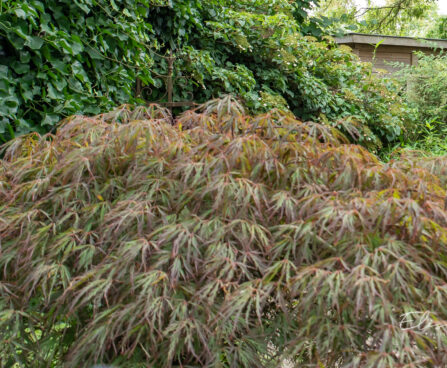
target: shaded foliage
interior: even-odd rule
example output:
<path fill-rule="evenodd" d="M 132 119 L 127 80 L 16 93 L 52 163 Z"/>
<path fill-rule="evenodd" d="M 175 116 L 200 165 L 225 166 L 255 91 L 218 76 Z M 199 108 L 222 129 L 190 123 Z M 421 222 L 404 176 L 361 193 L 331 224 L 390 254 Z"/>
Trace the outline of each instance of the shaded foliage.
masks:
<path fill-rule="evenodd" d="M 180 53 L 179 72 L 191 77 L 189 72 L 194 69 L 194 77 L 199 76 L 203 79 L 204 65 L 209 73 L 213 60 L 219 55 L 219 62 L 212 76 L 230 92 L 246 77 L 246 69 L 240 65 L 225 65 L 231 51 L 226 47 L 220 48 L 201 63 L 195 63 L 197 55 L 191 48 L 201 39 L 200 49 L 213 49 L 219 32 L 208 27 L 207 23 L 216 19 L 216 15 L 224 11 L 243 20 L 243 13 L 249 16 L 251 11 L 263 14 L 262 7 L 269 7 L 281 13 L 287 1 L 281 0 L 260 0 L 253 2 L 230 1 L 140 0 L 116 0 L 40 1 L 36 0 L 2 2 L 0 9 L 0 96 L 3 102 L 0 108 L 0 142 L 31 131 L 47 132 L 62 118 L 76 113 L 96 114 L 128 101 L 135 102 L 135 83 L 137 78 L 146 86 L 156 87 L 153 94 L 145 95 L 150 99 L 159 98 L 158 92 L 162 84 L 160 73 L 166 73 L 166 60 L 159 55 L 169 49 Z M 305 32 L 322 32 L 317 23 L 309 20 L 307 14 L 314 0 L 298 0 L 286 8 L 292 22 L 296 21 L 301 23 Z M 187 79 L 187 90 L 193 88 L 197 81 Z"/>
<path fill-rule="evenodd" d="M 415 153 L 404 152 L 386 165 L 360 146 L 347 144 L 346 138 L 333 127 L 298 121 L 291 115 L 274 110 L 258 116 L 247 116 L 239 103 L 228 97 L 212 101 L 179 117 L 173 126 L 169 112 L 154 106 L 132 108 L 128 106 L 92 118 L 79 116 L 66 119 L 56 134 L 24 136 L 7 143 L 0 168 L 0 340 L 0 355 L 6 368 L 17 362 L 27 367 L 77 367 L 101 361 L 123 367 L 254 367 L 277 367 L 284 358 L 296 366 L 345 367 L 438 367 L 447 365 L 447 214 L 445 206 L 447 175 L 445 157 L 427 160 Z"/>
<path fill-rule="evenodd" d="M 319 38 L 305 36 L 309 28 L 317 28 L 315 18 L 309 19 L 306 13 L 314 1 L 263 0 L 253 1 L 194 1 L 195 6 L 176 0 L 170 8 L 159 8 L 150 15 L 149 22 L 154 25 L 154 32 L 164 40 L 162 50 L 173 50 L 177 58 L 174 67 L 176 76 L 181 76 L 175 92 L 176 98 L 186 99 L 192 96 L 199 101 L 205 101 L 218 96 L 223 92 L 239 96 L 250 111 L 255 113 L 266 112 L 273 108 L 292 111 L 299 119 L 323 122 L 336 122 L 353 140 L 374 150 L 397 140 L 407 138 L 412 125 L 412 117 L 395 84 L 391 80 L 374 75 L 370 64 L 361 63 L 348 47 L 340 47 L 329 37 L 323 35 Z M 172 31 L 167 32 L 165 24 L 169 24 Z"/>

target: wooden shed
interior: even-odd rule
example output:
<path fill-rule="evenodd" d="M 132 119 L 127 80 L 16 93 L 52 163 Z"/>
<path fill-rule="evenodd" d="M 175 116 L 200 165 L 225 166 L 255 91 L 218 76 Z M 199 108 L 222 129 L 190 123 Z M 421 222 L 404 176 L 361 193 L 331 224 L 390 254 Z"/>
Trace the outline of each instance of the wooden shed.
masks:
<path fill-rule="evenodd" d="M 399 62 L 409 65 L 413 65 L 417 63 L 417 56 L 413 53 L 416 51 L 421 51 L 425 53 L 437 53 L 443 49 L 447 49 L 447 40 L 435 39 L 424 39 L 408 37 L 403 37 L 379 35 L 372 35 L 355 33 L 351 33 L 343 37 L 336 38 L 336 43 L 346 45 L 351 47 L 354 53 L 358 55 L 362 61 L 369 62 L 373 62 L 375 69 L 383 69 L 391 72 L 396 71 L 396 68 L 388 64 L 390 62 Z M 374 58 L 374 51 L 378 43 L 378 46 Z"/>

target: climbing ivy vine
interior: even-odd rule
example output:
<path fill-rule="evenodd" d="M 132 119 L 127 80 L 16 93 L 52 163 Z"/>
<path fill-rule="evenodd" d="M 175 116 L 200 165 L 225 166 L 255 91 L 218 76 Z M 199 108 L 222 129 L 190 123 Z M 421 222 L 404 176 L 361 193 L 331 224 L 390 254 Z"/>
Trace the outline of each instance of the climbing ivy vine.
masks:
<path fill-rule="evenodd" d="M 2 139 L 33 130 L 45 131 L 49 129 L 63 116 L 76 113 L 94 114 L 119 102 L 127 101 L 132 92 L 132 86 L 137 76 L 147 83 L 151 83 L 151 67 L 153 61 L 148 51 L 154 46 L 151 25 L 145 21 L 151 7 L 155 6 L 154 2 L 149 0 L 51 0 L 47 1 L 29 0 L 3 2 L 0 18 L 0 97 L 3 102 L 0 106 L 0 134 Z"/>

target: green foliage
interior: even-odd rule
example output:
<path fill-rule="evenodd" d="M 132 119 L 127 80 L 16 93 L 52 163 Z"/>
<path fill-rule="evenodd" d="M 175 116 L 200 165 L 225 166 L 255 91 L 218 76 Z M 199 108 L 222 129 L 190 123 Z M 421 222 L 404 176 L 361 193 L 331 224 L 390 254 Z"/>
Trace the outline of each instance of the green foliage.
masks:
<path fill-rule="evenodd" d="M 56 1 L 42 3 L 36 0 L 9 1 L 0 14 L 0 50 L 4 55 L 0 62 L 0 93 L 5 102 L 0 109 L 0 137 L 4 139 L 33 130 L 44 132 L 50 130 L 59 118 L 75 113 L 94 114 L 124 102 L 135 102 L 133 90 L 137 76 L 142 82 L 142 97 L 150 102 L 165 99 L 164 77 L 169 72 L 165 56 L 172 52 L 174 57 L 174 100 L 192 99 L 201 103 L 224 93 L 236 94 L 252 112 L 259 113 L 273 108 L 288 109 L 302 120 L 333 121 L 345 127 L 353 140 L 374 149 L 402 137 L 407 116 L 406 108 L 391 85 L 371 75 L 371 67 L 360 63 L 348 50 L 338 47 L 331 39 L 307 37 L 306 33 L 321 36 L 324 19 L 309 18 L 308 11 L 315 2 L 310 0 L 292 2 L 285 0 L 193 0 L 152 1 L 148 0 L 124 0 L 109 2 L 104 0 Z"/>
<path fill-rule="evenodd" d="M 430 30 L 428 32 L 426 37 L 442 39 L 447 39 L 447 17 L 445 16 L 439 16 L 441 17 L 437 17 L 435 21 L 432 25 Z"/>
<path fill-rule="evenodd" d="M 93 118 L 79 116 L 66 119 L 54 135 L 27 135 L 8 142 L 0 166 L 0 354 L 4 368 L 17 363 L 25 367 L 80 367 L 100 361 L 122 367 L 278 367 L 285 358 L 298 367 L 447 367 L 447 266 L 446 157 L 426 159 L 415 153 L 402 152 L 399 160 L 384 164 L 360 146 L 346 144 L 346 137 L 327 125 L 298 121 L 290 114 L 275 110 L 256 116 L 246 116 L 242 105 L 227 98 L 210 102 L 177 118 L 174 127 L 169 112 L 154 106 L 132 109 L 129 105 Z"/>
<path fill-rule="evenodd" d="M 442 52 L 438 54 L 429 55 L 422 53 L 417 53 L 418 61 L 417 65 L 410 66 L 406 66 L 397 74 L 404 92 L 404 97 L 409 103 L 414 112 L 416 119 L 419 123 L 415 128 L 416 132 L 419 137 L 417 141 L 410 143 L 412 147 L 427 150 L 434 150 L 435 153 L 445 152 L 445 136 L 447 129 L 447 55 Z"/>
<path fill-rule="evenodd" d="M 419 134 L 418 138 L 413 141 L 409 141 L 402 145 L 407 149 L 418 150 L 422 152 L 420 153 L 428 156 L 447 155 L 447 143 L 445 138 L 447 134 L 447 127 L 445 123 L 435 120 L 431 121 L 425 121 L 425 125 L 423 123 L 418 132 Z"/>
<path fill-rule="evenodd" d="M 376 33 L 405 36 L 408 35 L 417 35 L 421 36 L 420 32 L 421 28 L 424 29 L 436 10 L 436 0 L 386 0 L 384 6 L 372 6 L 370 10 L 366 12 L 360 24 L 359 32 Z"/>
<path fill-rule="evenodd" d="M 397 141 L 407 141 L 413 136 L 416 119 L 414 111 L 408 104 L 406 99 L 402 96 L 400 83 L 392 76 L 382 76 L 372 73 L 372 65 L 368 63 L 359 65 L 357 82 L 350 81 L 346 87 L 342 89 L 342 101 L 338 107 L 337 114 L 328 114 L 329 120 L 324 116 L 321 121 L 334 126 L 346 133 L 352 142 L 360 143 L 376 154 L 382 147 L 387 146 Z M 353 76 L 352 71 L 346 70 L 346 75 Z"/>
<path fill-rule="evenodd" d="M 438 18 L 437 11 L 436 0 L 386 0 L 378 2 L 377 0 L 367 0 L 363 2 L 352 0 L 322 0 L 317 9 L 317 14 L 325 14 L 332 22 L 332 32 L 338 32 L 340 28 L 346 31 L 352 31 L 371 34 L 383 34 L 397 36 L 414 36 L 425 37 L 427 30 L 431 28 L 434 20 Z"/>
<path fill-rule="evenodd" d="M 154 1 L 150 0 L 87 0 L 71 1 L 67 0 L 49 1 L 28 0 L 2 2 L 0 12 L 0 97 L 3 102 L 0 107 L 0 138 L 4 140 L 16 134 L 22 134 L 34 129 L 43 132 L 52 128 L 61 117 L 77 113 L 94 114 L 128 100 L 137 76 L 147 83 L 151 82 L 150 68 L 152 59 L 147 51 L 153 41 L 150 39 L 151 27 L 145 20 Z"/>
<path fill-rule="evenodd" d="M 419 117 L 424 120 L 432 120 L 436 119 L 447 123 L 447 54 L 441 52 L 438 54 L 427 54 L 421 52 L 417 53 L 418 63 L 412 66 L 407 66 L 400 71 L 398 75 L 403 85 L 407 87 L 406 92 L 407 99 L 418 109 Z"/>
<path fill-rule="evenodd" d="M 222 91 L 240 96 L 247 107 L 254 112 L 267 111 L 273 107 L 290 109 L 300 119 L 318 121 L 334 121 L 351 128 L 349 137 L 373 149 L 394 141 L 404 135 L 405 121 L 409 115 L 392 82 L 372 76 L 370 65 L 359 63 L 357 58 L 347 48 L 339 47 L 328 36 L 318 40 L 302 35 L 302 25 L 294 20 L 295 8 L 293 3 L 284 0 L 242 1 L 207 2 L 207 6 L 197 6 L 193 14 L 189 5 L 181 6 L 181 1 L 175 2 L 171 8 L 160 8 L 151 19 L 156 34 L 163 34 L 170 21 L 173 32 L 167 32 L 171 37 L 163 40 L 177 49 L 176 75 L 188 76 L 194 83 L 178 85 L 177 98 L 186 98 L 191 94 L 200 102 L 219 95 Z M 156 19 L 160 19 L 159 26 L 155 26 Z"/>

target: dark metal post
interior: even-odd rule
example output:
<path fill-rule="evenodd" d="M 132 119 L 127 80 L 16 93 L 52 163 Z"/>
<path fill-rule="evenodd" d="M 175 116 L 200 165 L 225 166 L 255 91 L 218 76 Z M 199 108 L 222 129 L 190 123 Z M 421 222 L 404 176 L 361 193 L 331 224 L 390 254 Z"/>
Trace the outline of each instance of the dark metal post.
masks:
<path fill-rule="evenodd" d="M 168 63 L 168 72 L 166 84 L 167 84 L 167 88 L 168 106 L 169 109 L 172 110 L 173 94 L 173 69 L 174 59 L 172 55 L 172 51 L 171 50 L 170 55 L 167 59 Z"/>
<path fill-rule="evenodd" d="M 174 65 L 175 57 L 171 51 L 168 56 L 162 57 L 167 60 L 168 66 L 168 73 L 165 75 L 156 75 L 163 80 L 166 87 L 166 92 L 161 99 L 161 100 L 165 97 L 167 97 L 167 102 L 157 101 L 153 101 L 156 103 L 169 109 L 172 112 L 173 107 L 190 107 L 196 105 L 193 101 L 173 101 L 173 95 L 174 83 L 177 79 L 186 78 L 183 76 L 174 77 Z M 135 91 L 136 97 L 143 97 L 142 95 L 144 90 L 147 89 L 151 90 L 150 86 L 143 86 L 141 80 L 137 77 Z"/>
<path fill-rule="evenodd" d="M 141 96 L 142 88 L 141 81 L 138 77 L 136 80 L 136 82 L 135 97 L 137 98 Z"/>

